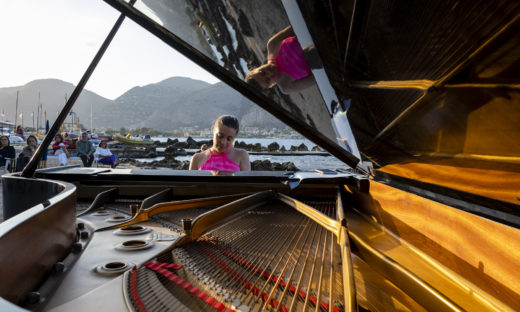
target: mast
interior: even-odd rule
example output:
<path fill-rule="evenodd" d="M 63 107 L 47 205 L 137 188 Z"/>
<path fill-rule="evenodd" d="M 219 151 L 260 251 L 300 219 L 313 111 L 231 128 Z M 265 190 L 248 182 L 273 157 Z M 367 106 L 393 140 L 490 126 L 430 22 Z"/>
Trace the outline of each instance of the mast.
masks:
<path fill-rule="evenodd" d="M 38 99 L 37 114 L 36 129 L 35 131 L 37 134 L 40 127 L 40 117 L 39 119 L 40 113 L 40 107 L 41 103 L 40 98 L 40 92 L 38 92 Z M 33 117 L 33 129 L 34 127 L 34 116 Z M 34 111 L 33 114 L 34 115 Z"/>
<path fill-rule="evenodd" d="M 18 112 L 17 114 L 18 110 L 18 103 L 19 95 L 19 91 L 17 91 L 16 100 L 15 116 L 14 120 L 15 124 L 15 131 L 17 126 Z"/>
<path fill-rule="evenodd" d="M 125 18 L 125 14 L 121 14 L 110 32 L 87 69 L 67 102 L 42 142 L 28 163 L 22 171 L 21 176 L 24 177 L 29 178 L 33 176 L 38 164 L 58 130 L 60 126 L 65 120 L 70 111 L 97 65 L 117 32 Z M 131 0 L 130 5 L 134 4 L 137 0 Z"/>

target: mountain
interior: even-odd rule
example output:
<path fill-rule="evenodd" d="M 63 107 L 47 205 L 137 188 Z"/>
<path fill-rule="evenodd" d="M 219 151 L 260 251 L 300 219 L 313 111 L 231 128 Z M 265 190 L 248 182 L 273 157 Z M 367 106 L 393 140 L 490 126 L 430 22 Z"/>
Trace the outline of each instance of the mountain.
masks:
<path fill-rule="evenodd" d="M 34 113 L 34 124 L 37 125 L 38 106 L 39 96 L 42 109 L 51 123 L 55 120 L 58 114 L 62 109 L 65 103 L 65 98 L 71 95 L 75 86 L 70 83 L 56 79 L 43 79 L 31 81 L 23 86 L 4 88 L 0 88 L 0 109 L 4 114 L 3 120 L 14 122 L 15 116 L 17 91 L 18 93 L 18 124 L 22 122 L 19 114 L 23 114 L 23 125 L 32 127 L 33 123 L 32 113 Z M 76 115 L 72 115 L 66 119 L 71 122 L 73 117 L 79 116 L 81 122 L 86 126 L 90 126 L 90 117 L 91 105 L 94 112 L 110 104 L 112 101 L 85 89 L 78 98 L 72 110 Z M 42 124 L 44 124 L 43 117 Z"/>
<path fill-rule="evenodd" d="M 82 124 L 86 127 L 90 127 L 90 114 L 92 106 L 93 122 L 93 128 L 110 128 L 117 129 L 124 127 L 128 129 L 146 127 L 164 131 L 169 131 L 183 127 L 196 126 L 209 128 L 215 119 L 222 114 L 232 114 L 238 117 L 243 126 L 254 126 L 262 128 L 283 127 L 282 123 L 263 110 L 223 83 L 210 84 L 205 82 L 184 77 L 172 77 L 157 83 L 139 87 L 132 88 L 114 100 L 104 98 L 88 90 L 84 90 L 78 99 L 73 109 Z M 66 94 L 70 96 L 74 88 L 72 84 L 56 79 L 34 80 L 24 86 L 4 88 L 0 88 L 0 109 L 5 112 L 5 120 L 13 121 L 15 112 L 16 92 L 19 92 L 18 114 L 23 112 L 24 126 L 32 126 L 31 114 L 34 110 L 35 120 L 37 115 L 38 93 L 40 93 L 40 100 L 50 122 L 54 121 L 64 104 Z M 66 121 L 72 121 L 70 116 Z M 20 118 L 17 123 L 22 123 Z"/>

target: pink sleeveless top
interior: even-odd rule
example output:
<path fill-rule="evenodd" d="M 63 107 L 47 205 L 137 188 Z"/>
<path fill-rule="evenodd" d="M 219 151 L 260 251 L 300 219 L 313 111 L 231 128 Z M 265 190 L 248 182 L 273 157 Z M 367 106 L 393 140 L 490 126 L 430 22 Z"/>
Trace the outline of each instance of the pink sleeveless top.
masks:
<path fill-rule="evenodd" d="M 303 55 L 302 49 L 296 37 L 295 36 L 289 37 L 283 40 L 278 52 L 277 56 L 269 59 L 275 61 L 278 71 L 278 72 L 282 72 L 287 74 L 296 80 L 306 77 L 310 75 L 311 71 Z M 275 80 L 279 77 L 277 76 Z"/>
<path fill-rule="evenodd" d="M 231 147 L 225 152 L 221 153 L 213 153 L 210 147 L 209 151 L 210 155 L 209 159 L 200 166 L 199 170 L 204 170 L 227 171 L 240 171 L 240 166 L 228 158 L 227 154 Z"/>

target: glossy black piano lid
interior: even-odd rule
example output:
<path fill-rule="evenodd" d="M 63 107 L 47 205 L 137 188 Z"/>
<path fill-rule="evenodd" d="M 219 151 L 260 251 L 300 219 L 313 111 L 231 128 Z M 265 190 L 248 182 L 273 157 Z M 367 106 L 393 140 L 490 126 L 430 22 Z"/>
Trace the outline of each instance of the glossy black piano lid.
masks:
<path fill-rule="evenodd" d="M 173 1 L 153 0 L 138 1 L 134 6 L 137 12 L 119 0 L 105 0 L 179 51 L 177 41 L 165 32 L 176 36 L 187 45 L 186 51 L 179 50 L 189 57 L 200 54 L 194 58 L 203 59 L 199 64 L 220 78 L 246 96 L 254 100 L 260 98 L 256 103 L 287 124 L 353 167 L 359 162 L 360 156 L 345 114 L 336 116 L 335 120 L 331 119 L 332 109 L 339 107 L 334 92 L 333 97 L 327 96 L 328 103 L 324 102 L 322 94 L 316 83 L 311 83 L 297 91 L 291 90 L 282 91 L 277 85 L 262 91 L 252 86 L 245 87 L 244 78 L 250 70 L 267 62 L 267 52 L 266 45 L 271 37 L 291 24 L 280 1 L 196 1 L 177 0 Z M 324 73 L 323 66 L 318 54 L 306 52 L 307 62 L 312 69 L 320 70 Z M 312 41 L 303 49 L 315 51 Z M 251 97 L 251 92 L 258 94 Z M 153 31 L 163 27 L 163 30 Z"/>
<path fill-rule="evenodd" d="M 520 149 L 520 35 L 520 1 L 322 1 L 298 0 L 299 4 L 322 58 L 327 60 L 324 65 L 340 98 L 353 99 L 348 114 L 360 151 L 380 165 L 413 160 L 419 156 L 429 155 L 446 156 L 480 156 L 491 161 L 519 163 Z"/>

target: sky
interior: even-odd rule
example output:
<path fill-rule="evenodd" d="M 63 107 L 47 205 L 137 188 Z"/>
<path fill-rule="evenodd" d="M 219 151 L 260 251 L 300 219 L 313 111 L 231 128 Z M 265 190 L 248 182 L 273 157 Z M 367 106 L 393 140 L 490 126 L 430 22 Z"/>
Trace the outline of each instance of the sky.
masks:
<path fill-rule="evenodd" d="M 0 0 L 0 87 L 9 87 L 20 86 L 37 79 L 56 78 L 76 85 L 79 81 L 120 14 L 119 12 L 101 0 Z M 134 86 L 141 86 L 158 82 L 173 76 L 181 76 L 205 81 L 209 83 L 215 83 L 219 80 L 174 50 L 127 18 L 119 30 L 86 86 L 87 89 L 109 99 L 115 99 Z"/>

